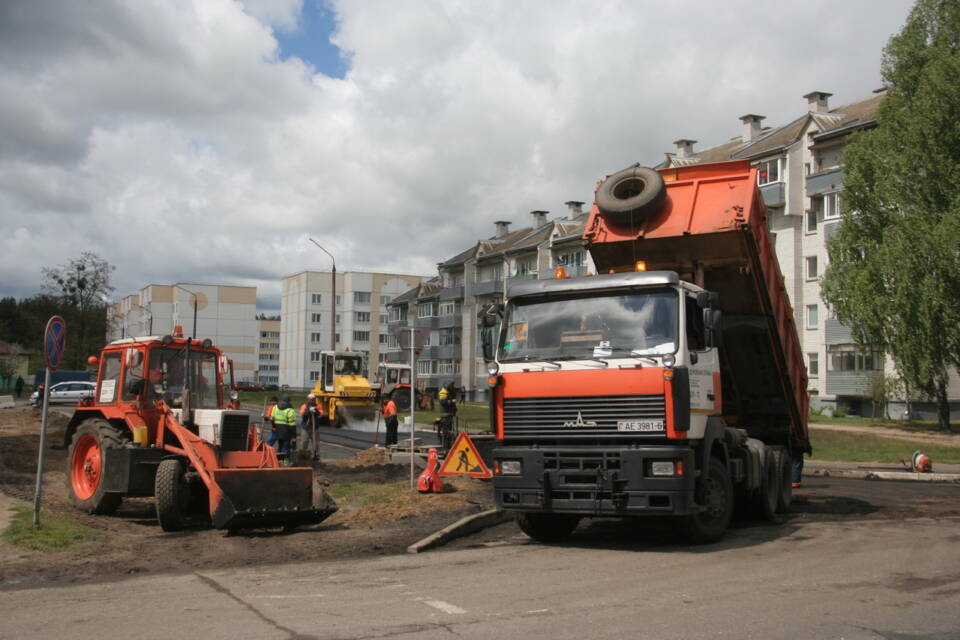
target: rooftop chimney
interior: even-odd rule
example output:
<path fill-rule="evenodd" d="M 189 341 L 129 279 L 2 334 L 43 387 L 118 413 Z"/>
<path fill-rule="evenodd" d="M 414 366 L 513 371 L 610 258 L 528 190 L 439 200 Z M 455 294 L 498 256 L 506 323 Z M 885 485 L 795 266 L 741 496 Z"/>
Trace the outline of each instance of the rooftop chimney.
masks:
<path fill-rule="evenodd" d="M 509 225 L 512 223 L 508 221 L 495 221 L 496 231 L 495 238 L 499 239 L 505 237 L 509 232 Z"/>
<path fill-rule="evenodd" d="M 546 224 L 548 211 L 536 210 L 530 212 L 533 218 L 533 228 L 536 229 Z"/>
<path fill-rule="evenodd" d="M 582 207 L 585 202 L 577 201 L 568 201 L 564 203 L 568 208 L 568 217 L 572 219 L 582 214 L 583 212 Z"/>
<path fill-rule="evenodd" d="M 688 158 L 694 156 L 693 145 L 698 142 L 695 140 L 682 139 L 674 141 L 677 149 L 676 157 L 680 158 Z"/>
<path fill-rule="evenodd" d="M 808 113 L 824 113 L 829 111 L 828 102 L 828 98 L 834 94 L 823 92 L 815 91 L 802 96 L 807 99 Z"/>
<path fill-rule="evenodd" d="M 758 137 L 762 130 L 761 122 L 765 117 L 765 116 L 753 114 L 747 114 L 739 118 L 742 122 L 742 131 L 741 138 L 744 143 L 749 142 Z"/>

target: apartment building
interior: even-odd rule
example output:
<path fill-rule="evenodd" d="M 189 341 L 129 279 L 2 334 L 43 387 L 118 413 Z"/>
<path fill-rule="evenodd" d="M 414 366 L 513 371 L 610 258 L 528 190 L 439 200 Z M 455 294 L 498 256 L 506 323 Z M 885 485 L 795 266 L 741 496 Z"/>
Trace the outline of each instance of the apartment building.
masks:
<path fill-rule="evenodd" d="M 259 339 L 257 352 L 258 356 L 258 367 L 255 382 L 261 385 L 279 385 L 280 334 L 281 322 L 279 318 L 272 319 L 260 318 L 258 322 Z"/>
<path fill-rule="evenodd" d="M 337 272 L 335 286 L 331 272 L 304 271 L 283 278 L 282 289 L 279 351 L 279 383 L 294 388 L 312 388 L 320 374 L 320 352 L 333 349 L 358 351 L 366 354 L 369 365 L 372 369 L 382 360 L 385 348 L 389 340 L 387 303 L 404 292 L 419 285 L 423 275 L 362 272 Z"/>
<path fill-rule="evenodd" d="M 843 183 L 842 152 L 852 133 L 875 127 L 877 109 L 884 97 L 882 89 L 869 98 L 835 108 L 829 106 L 830 93 L 815 91 L 804 95 L 805 108 L 799 117 L 780 127 L 762 127 L 764 116 L 749 113 L 739 118 L 741 135 L 719 145 L 698 151 L 694 150 L 695 140 L 681 139 L 674 142 L 676 149 L 658 166 L 667 167 L 746 158 L 758 167 L 758 184 L 769 211 L 768 223 L 784 276 L 784 284 L 794 309 L 794 316 L 808 366 L 811 407 L 843 408 L 858 415 L 872 415 L 871 384 L 877 374 L 895 375 L 892 362 L 877 350 L 862 350 L 855 344 L 850 329 L 839 322 L 821 298 L 819 281 L 829 261 L 826 242 L 839 226 Z M 925 402 L 910 402 L 912 412 L 934 418 L 935 406 Z M 960 379 L 953 375 L 949 392 L 953 407 L 960 405 Z M 899 416 L 907 406 L 903 398 L 890 404 L 890 415 Z"/>
<path fill-rule="evenodd" d="M 487 395 L 486 374 L 480 346 L 477 312 L 485 304 L 502 301 L 507 284 L 511 281 L 553 277 L 554 269 L 561 265 L 571 277 L 593 272 L 593 264 L 583 245 L 581 237 L 586 218 L 582 202 L 566 202 L 567 212 L 564 218 L 548 220 L 549 211 L 531 211 L 531 225 L 512 232 L 509 221 L 495 221 L 495 233 L 492 237 L 480 240 L 467 249 L 438 264 L 437 276 L 404 293 L 389 304 L 388 318 L 391 334 L 387 344 L 387 361 L 410 362 L 409 349 L 401 348 L 410 342 L 397 339 L 408 327 L 419 329 L 423 344 L 415 358 L 418 386 L 429 391 L 452 382 L 466 390 L 468 399 L 483 400 Z"/>
<path fill-rule="evenodd" d="M 171 334 L 175 325 L 181 325 L 185 335 L 201 339 L 208 338 L 234 361 L 234 374 L 237 381 L 254 381 L 257 373 L 257 351 L 256 288 L 213 284 L 176 283 L 171 285 L 148 285 L 135 294 L 127 296 L 108 308 L 108 341 L 129 337 Z"/>

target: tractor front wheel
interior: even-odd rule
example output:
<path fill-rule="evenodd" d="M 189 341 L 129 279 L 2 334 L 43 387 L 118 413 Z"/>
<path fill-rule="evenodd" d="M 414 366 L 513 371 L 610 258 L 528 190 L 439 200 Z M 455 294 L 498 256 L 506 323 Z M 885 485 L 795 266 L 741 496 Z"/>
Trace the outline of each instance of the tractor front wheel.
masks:
<path fill-rule="evenodd" d="M 155 479 L 155 498 L 157 518 L 162 529 L 169 532 L 178 531 L 183 527 L 190 501 L 190 488 L 186 480 L 184 466 L 178 459 L 167 459 L 162 461 L 158 467 Z"/>
<path fill-rule="evenodd" d="M 126 440 L 120 430 L 105 420 L 98 418 L 91 418 L 81 423 L 73 435 L 68 451 L 66 484 L 68 496 L 75 507 L 89 514 L 110 514 L 116 511 L 122 501 L 122 494 L 109 493 L 104 490 L 104 478 L 106 474 L 106 468 L 104 450 L 109 449 L 122 448 Z"/>

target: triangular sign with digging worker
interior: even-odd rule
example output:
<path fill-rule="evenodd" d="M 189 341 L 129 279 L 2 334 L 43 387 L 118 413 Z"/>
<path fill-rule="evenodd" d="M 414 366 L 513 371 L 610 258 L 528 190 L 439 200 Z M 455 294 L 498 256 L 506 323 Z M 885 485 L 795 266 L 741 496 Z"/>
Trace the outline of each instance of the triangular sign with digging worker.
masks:
<path fill-rule="evenodd" d="M 488 467 L 486 466 L 466 432 L 460 432 L 453 445 L 447 454 L 439 471 L 439 476 L 465 475 L 476 478 L 491 478 L 492 474 Z"/>

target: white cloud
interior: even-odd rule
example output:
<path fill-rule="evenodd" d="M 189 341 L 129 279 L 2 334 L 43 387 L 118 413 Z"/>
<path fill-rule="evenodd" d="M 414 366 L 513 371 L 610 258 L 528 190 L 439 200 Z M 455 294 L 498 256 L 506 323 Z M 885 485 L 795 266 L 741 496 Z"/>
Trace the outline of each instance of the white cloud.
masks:
<path fill-rule="evenodd" d="M 281 61 L 272 29 L 293 30 L 302 2 L 204 0 L 31 3 L 24 1 L 0 5 L 0 210 L 6 232 L 0 236 L 0 295 L 28 296 L 39 290 L 40 268 L 92 250 L 116 265 L 117 294 L 126 295 L 149 283 L 179 281 L 257 284 L 265 306 L 277 305 L 280 277 L 299 270 L 329 268 L 329 258 L 306 240 L 312 235 L 336 255 L 338 270 L 371 269 L 433 273 L 435 264 L 493 232 L 492 220 L 506 219 L 524 227 L 533 208 L 564 215 L 564 200 L 591 200 L 595 179 L 636 161 L 655 164 L 679 137 L 697 138 L 702 149 L 739 134 L 738 116 L 748 112 L 768 115 L 767 124 L 779 125 L 803 113 L 802 93 L 831 90 L 835 105 L 865 98 L 879 83 L 880 48 L 903 22 L 909 2 L 808 2 L 765 8 L 740 0 L 708 13 L 697 3 L 577 2 L 339 2 L 334 7 L 340 25 L 333 41 L 352 57 L 345 79 L 327 78 L 296 59 Z"/>

